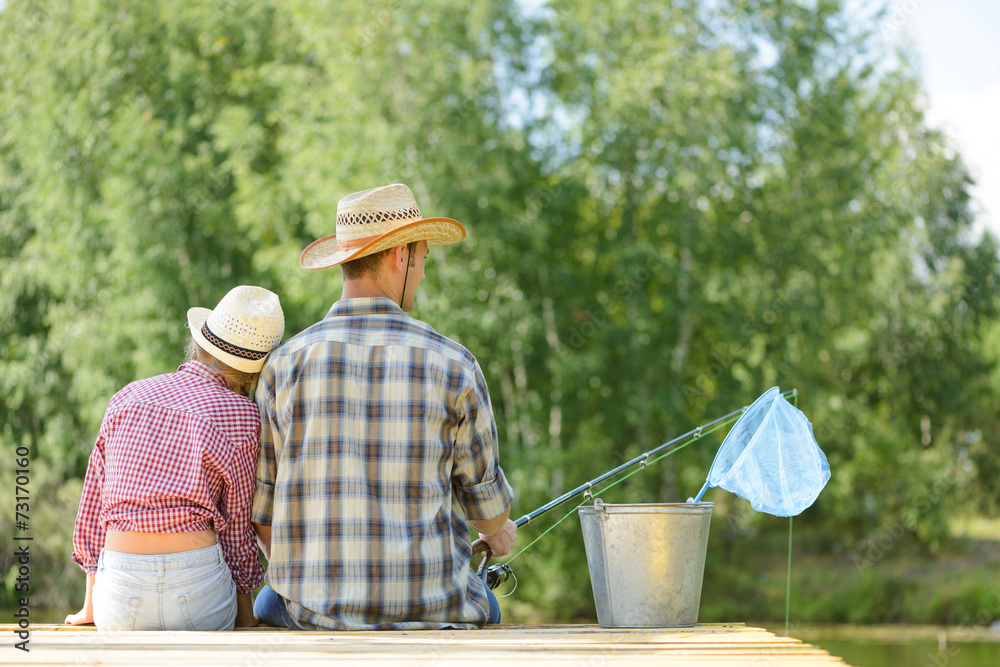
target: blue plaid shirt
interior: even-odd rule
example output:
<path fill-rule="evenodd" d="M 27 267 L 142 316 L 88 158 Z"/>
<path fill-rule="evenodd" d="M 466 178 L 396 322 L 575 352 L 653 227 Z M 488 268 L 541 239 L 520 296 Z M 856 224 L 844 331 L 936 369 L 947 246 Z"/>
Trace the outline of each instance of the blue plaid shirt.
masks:
<path fill-rule="evenodd" d="M 514 497 L 499 465 L 496 427 L 485 380 L 476 360 L 468 350 L 407 315 L 386 297 L 339 300 L 324 319 L 272 351 L 255 390 L 263 421 L 251 520 L 271 527 L 271 559 L 264 581 L 287 600 L 289 615 L 304 627 L 349 630 L 463 628 L 483 627 L 488 617 L 488 603 L 484 586 L 471 569 L 467 520 L 488 520 L 502 514 Z"/>

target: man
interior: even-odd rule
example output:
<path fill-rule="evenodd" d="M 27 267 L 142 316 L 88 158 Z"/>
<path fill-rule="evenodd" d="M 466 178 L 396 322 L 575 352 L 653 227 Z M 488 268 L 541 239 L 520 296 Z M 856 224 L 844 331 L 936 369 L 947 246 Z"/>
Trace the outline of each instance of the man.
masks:
<path fill-rule="evenodd" d="M 311 270 L 341 265 L 344 278 L 343 295 L 323 319 L 273 351 L 261 375 L 256 395 L 263 423 L 252 518 L 269 564 L 264 586 L 255 603 L 255 611 L 265 623 L 297 629 L 398 629 L 477 628 L 500 619 L 497 601 L 470 568 L 469 524 L 496 557 L 507 554 L 516 540 L 516 525 L 508 519 L 513 494 L 499 465 L 496 428 L 485 380 L 476 359 L 463 347 L 408 316 L 422 280 L 429 246 L 451 244 L 465 239 L 464 227 L 449 218 L 422 218 L 414 197 L 406 185 L 396 184 L 349 195 L 338 203 L 336 234 L 315 241 L 302 252 L 300 266 Z"/>

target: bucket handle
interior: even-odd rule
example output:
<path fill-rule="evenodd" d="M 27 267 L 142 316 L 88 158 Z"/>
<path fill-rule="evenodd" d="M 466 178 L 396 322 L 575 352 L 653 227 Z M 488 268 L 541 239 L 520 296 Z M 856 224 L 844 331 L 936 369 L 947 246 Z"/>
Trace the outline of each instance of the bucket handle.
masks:
<path fill-rule="evenodd" d="M 600 497 L 594 498 L 593 506 L 595 513 L 595 517 L 599 519 L 608 519 L 607 509 L 603 501 Z"/>

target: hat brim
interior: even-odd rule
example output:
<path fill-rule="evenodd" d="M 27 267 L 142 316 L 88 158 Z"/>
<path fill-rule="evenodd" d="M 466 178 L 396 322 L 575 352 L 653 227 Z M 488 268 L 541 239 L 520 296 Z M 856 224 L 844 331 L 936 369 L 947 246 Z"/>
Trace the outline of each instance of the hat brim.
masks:
<path fill-rule="evenodd" d="M 408 223 L 377 237 L 360 247 L 339 251 L 335 234 L 316 240 L 304 249 L 300 257 L 300 266 L 306 269 L 321 269 L 331 267 L 393 247 L 423 240 L 432 246 L 453 244 L 462 241 L 466 235 L 465 228 L 458 222 L 449 218 L 428 218 Z"/>
<path fill-rule="evenodd" d="M 207 340 L 202 332 L 202 328 L 212 312 L 211 308 L 193 307 L 188 310 L 187 316 L 189 329 L 194 340 L 210 355 L 234 369 L 247 373 L 259 373 L 262 369 L 265 359 L 255 360 L 243 359 L 218 348 Z"/>

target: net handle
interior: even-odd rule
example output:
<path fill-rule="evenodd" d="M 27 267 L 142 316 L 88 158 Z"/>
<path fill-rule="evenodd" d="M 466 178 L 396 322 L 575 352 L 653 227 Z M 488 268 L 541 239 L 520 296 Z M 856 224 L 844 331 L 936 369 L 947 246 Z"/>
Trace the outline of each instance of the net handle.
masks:
<path fill-rule="evenodd" d="M 781 393 L 779 386 L 774 386 L 763 393 L 749 406 L 742 408 L 742 413 L 740 419 L 767 397 L 769 393 L 776 391 L 776 398 L 784 398 L 789 395 L 797 399 L 798 392 L 796 387 Z M 710 486 L 710 482 L 712 471 L 716 465 L 714 459 L 703 487 L 694 498 L 692 502 L 700 502 L 704 494 Z M 716 455 L 716 460 L 725 445 L 725 440 Z M 734 430 L 739 424 L 739 419 L 733 427 Z"/>

